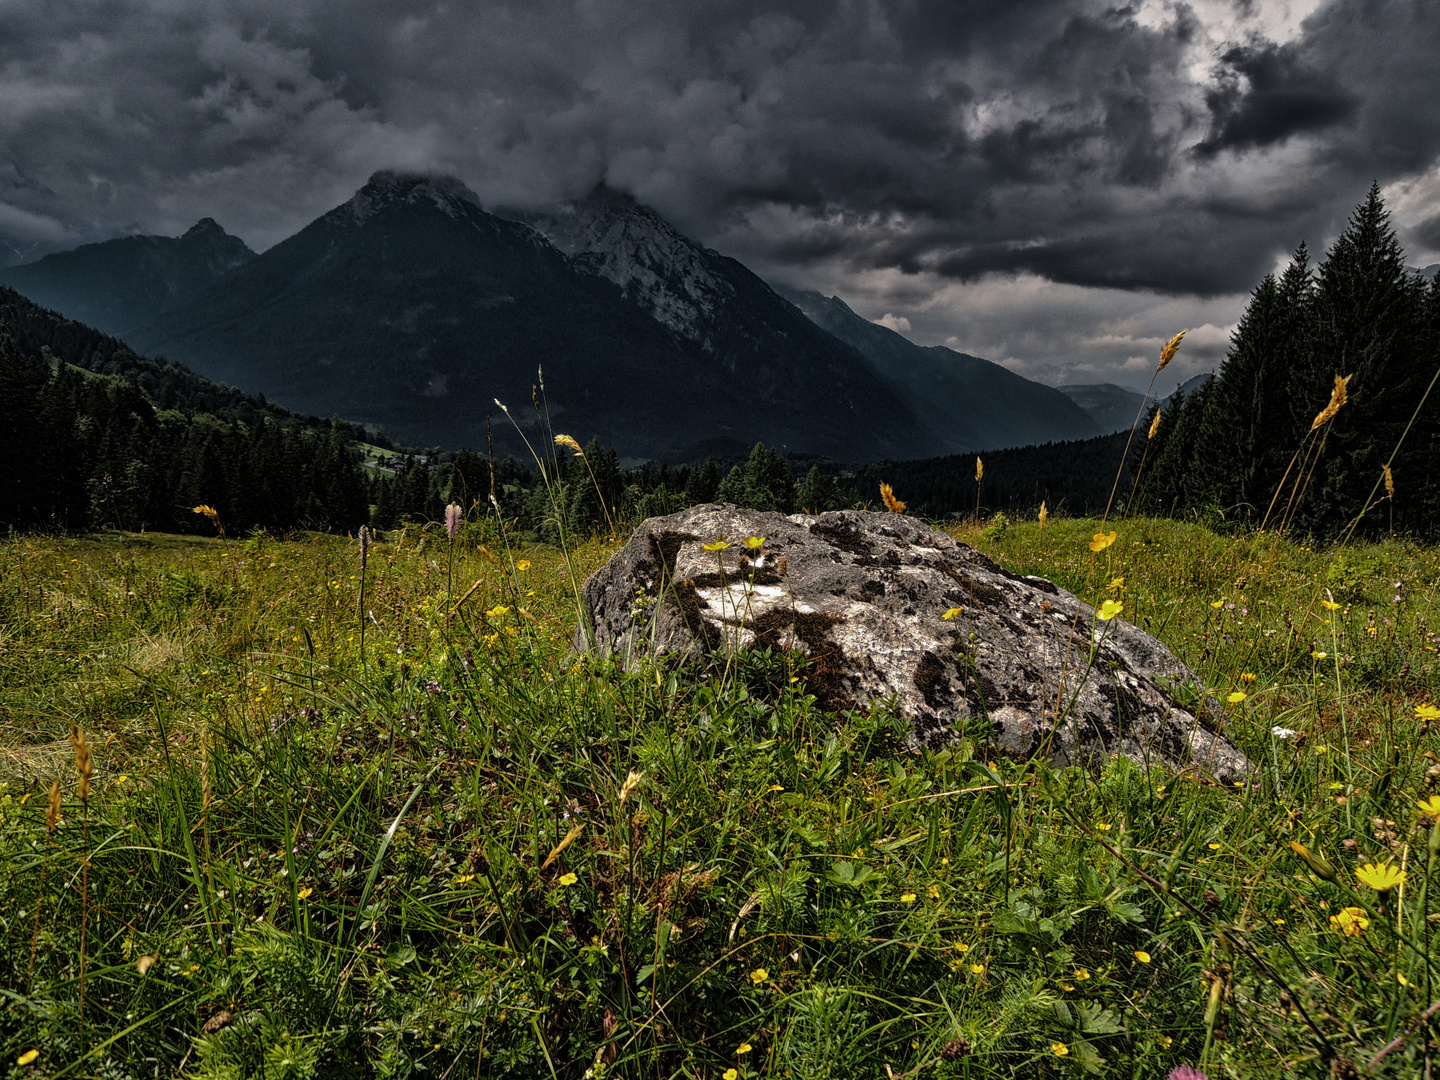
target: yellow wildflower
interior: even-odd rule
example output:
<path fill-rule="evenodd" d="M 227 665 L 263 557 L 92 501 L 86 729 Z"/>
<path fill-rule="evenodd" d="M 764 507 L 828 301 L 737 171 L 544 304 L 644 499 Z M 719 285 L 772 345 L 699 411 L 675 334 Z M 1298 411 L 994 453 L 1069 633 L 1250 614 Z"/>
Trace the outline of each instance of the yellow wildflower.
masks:
<path fill-rule="evenodd" d="M 1117 534 L 1114 530 L 1107 534 L 1097 532 L 1088 546 L 1091 551 L 1097 553 L 1103 551 L 1109 547 L 1116 541 Z"/>
<path fill-rule="evenodd" d="M 1369 863 L 1356 870 L 1356 876 L 1359 881 L 1377 892 L 1385 892 L 1402 884 L 1408 876 L 1406 872 L 1390 863 Z"/>
<path fill-rule="evenodd" d="M 1329 921 L 1331 928 L 1350 937 L 1357 937 L 1370 927 L 1370 921 L 1363 908 L 1351 906 L 1343 909 L 1335 915 L 1329 917 Z"/>

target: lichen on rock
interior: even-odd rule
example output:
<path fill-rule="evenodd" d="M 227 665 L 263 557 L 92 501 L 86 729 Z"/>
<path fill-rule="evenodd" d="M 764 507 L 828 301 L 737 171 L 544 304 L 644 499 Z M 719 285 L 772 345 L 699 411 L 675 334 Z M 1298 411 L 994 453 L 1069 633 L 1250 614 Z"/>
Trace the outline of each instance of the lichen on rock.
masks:
<path fill-rule="evenodd" d="M 807 686 L 825 708 L 841 710 L 892 699 L 911 725 L 913 743 L 939 746 L 962 735 L 1018 760 L 1045 754 L 1055 765 L 1097 768 L 1113 754 L 1207 776 L 1226 784 L 1246 778 L 1254 766 L 1218 731 L 1219 704 L 1210 698 L 1181 703 L 1171 689 L 1200 683 L 1172 652 L 1154 637 L 1119 618 L 1099 621 L 1092 606 L 1046 579 L 1011 574 L 977 551 L 909 516 L 852 511 L 787 516 L 722 505 L 704 505 L 642 523 L 622 550 L 587 580 L 582 593 L 594 635 L 577 630 L 576 647 L 615 656 L 631 667 L 647 659 L 713 660 L 739 649 L 768 646 L 804 654 Z"/>

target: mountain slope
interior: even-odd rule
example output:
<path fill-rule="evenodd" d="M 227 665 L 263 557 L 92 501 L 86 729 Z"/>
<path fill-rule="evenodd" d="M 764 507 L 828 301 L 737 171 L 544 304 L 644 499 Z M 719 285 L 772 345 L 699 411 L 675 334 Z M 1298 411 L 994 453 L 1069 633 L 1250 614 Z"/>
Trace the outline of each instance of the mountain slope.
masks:
<path fill-rule="evenodd" d="M 895 331 L 863 319 L 837 297 L 827 298 L 817 292 L 786 291 L 786 295 L 815 323 L 862 351 L 889 387 L 929 426 L 943 434 L 945 454 L 1089 438 L 1101 433 L 1101 429 L 1080 407 L 1056 389 L 1029 380 L 992 362 L 940 346 L 920 347 Z"/>
<path fill-rule="evenodd" d="M 1057 388 L 1074 401 L 1091 416 L 1103 432 L 1128 431 L 1135 422 L 1144 398 L 1140 393 L 1113 383 L 1094 384 L 1066 384 Z"/>
<path fill-rule="evenodd" d="M 33 263 L 0 271 L 0 285 L 7 285 L 38 304 L 105 333 L 119 334 L 163 311 L 177 307 L 220 278 L 224 273 L 255 256 L 241 240 L 226 233 L 213 219 L 204 218 L 180 237 L 131 236 L 83 246 L 70 251 L 48 255 Z"/>
<path fill-rule="evenodd" d="M 484 212 L 471 192 L 453 179 L 377 173 L 352 199 L 243 265 L 176 310 L 162 313 L 127 335 L 136 347 L 182 359 L 206 375 L 257 390 L 294 407 L 381 425 L 390 435 L 413 445 L 485 445 L 485 418 L 499 397 L 519 420 L 533 415 L 529 402 L 541 367 L 554 427 L 584 441 L 594 434 L 636 458 L 670 455 L 703 438 L 724 437 L 857 460 L 918 455 L 928 447 L 923 427 L 869 370 L 861 356 L 792 319 L 775 337 L 797 339 L 790 349 L 734 348 L 718 329 L 713 349 L 661 322 L 608 278 L 579 267 L 531 227 Z M 509 440 L 508 424 L 500 423 L 495 436 Z"/>
<path fill-rule="evenodd" d="M 249 423 L 259 418 L 321 431 L 340 430 L 349 438 L 389 445 L 384 437 L 368 432 L 360 425 L 296 413 L 267 401 L 264 395 L 252 395 L 201 376 L 180 364 L 141 356 L 119 340 L 40 306 L 13 290 L 0 286 L 0 338 L 10 338 L 23 356 L 53 358 L 97 374 L 112 376 L 136 382 L 153 406 L 166 409 L 175 408 Z"/>

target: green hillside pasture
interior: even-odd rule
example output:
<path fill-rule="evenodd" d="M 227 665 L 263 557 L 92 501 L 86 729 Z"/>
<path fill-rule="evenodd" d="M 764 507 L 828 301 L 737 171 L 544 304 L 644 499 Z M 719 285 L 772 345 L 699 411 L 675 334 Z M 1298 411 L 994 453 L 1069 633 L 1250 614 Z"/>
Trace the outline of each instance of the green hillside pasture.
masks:
<path fill-rule="evenodd" d="M 370 550 L 362 605 L 356 543 L 334 538 L 224 542 L 153 536 L 12 540 L 0 548 L 0 1062 L 16 1076 L 900 1077 L 1160 1076 L 1179 1063 L 1234 1077 L 1354 1075 L 1418 1076 L 1435 1031 L 1426 1010 L 1440 994 L 1431 941 L 1440 908 L 1429 896 L 1435 780 L 1434 550 L 1400 543 L 1319 553 L 1265 536 L 1230 539 L 1167 520 L 1114 523 L 1115 543 L 1091 552 L 1097 522 L 1050 520 L 971 538 L 1010 570 L 1044 574 L 1154 631 L 1195 669 L 1226 707 L 1228 733 L 1259 765 L 1253 785 L 1225 791 L 1197 776 L 1146 774 L 1118 760 L 1097 776 L 995 760 L 967 740 L 939 753 L 905 753 L 902 724 L 886 709 L 826 715 L 806 692 L 804 667 L 791 656 L 729 656 L 710 671 L 620 670 L 570 655 L 575 580 L 606 559 L 614 545 L 512 550 L 495 534 L 398 533 Z M 82 803 L 67 731 L 82 726 L 97 768 Z M 60 779 L 61 818 L 47 829 L 47 791 Z"/>

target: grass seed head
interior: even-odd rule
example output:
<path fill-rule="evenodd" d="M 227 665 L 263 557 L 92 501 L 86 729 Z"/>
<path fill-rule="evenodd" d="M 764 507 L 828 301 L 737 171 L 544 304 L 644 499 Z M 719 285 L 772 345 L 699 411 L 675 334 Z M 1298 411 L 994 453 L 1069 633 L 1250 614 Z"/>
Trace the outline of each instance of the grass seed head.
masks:
<path fill-rule="evenodd" d="M 569 435 L 562 434 L 555 436 L 555 445 L 568 448 L 572 450 L 583 457 L 584 451 L 576 439 Z"/>
<path fill-rule="evenodd" d="M 630 796 L 638 787 L 644 776 L 643 772 L 639 772 L 631 770 L 620 790 L 618 802 L 624 804 Z"/>
<path fill-rule="evenodd" d="M 1395 493 L 1395 487 L 1392 472 L 1388 464 L 1383 466 L 1384 486 L 1386 491 L 1387 497 L 1393 500 Z"/>
<path fill-rule="evenodd" d="M 1348 382 L 1353 376 L 1340 376 L 1336 374 L 1335 383 L 1328 403 L 1317 415 L 1311 425 L 1312 431 L 1333 419 L 1341 407 L 1348 402 Z"/>
<path fill-rule="evenodd" d="M 902 514 L 906 511 L 906 504 L 894 496 L 893 491 L 889 484 L 881 482 L 880 486 L 880 490 L 882 498 L 886 507 L 891 513 Z"/>
<path fill-rule="evenodd" d="M 1147 438 L 1151 440 L 1157 435 L 1163 413 L 1157 409 L 1156 413 L 1153 419 L 1148 432 Z"/>
<path fill-rule="evenodd" d="M 978 484 L 982 480 L 984 471 L 983 462 L 981 458 L 977 455 L 976 462 L 976 480 Z"/>
<path fill-rule="evenodd" d="M 1183 338 L 1189 330 L 1182 330 L 1170 339 L 1164 347 L 1160 356 L 1157 372 L 1163 370 L 1173 358 L 1177 351 Z"/>
<path fill-rule="evenodd" d="M 1045 526 L 1048 516 L 1048 512 L 1046 504 L 1043 500 L 1038 515 L 1038 522 L 1041 529 Z"/>
<path fill-rule="evenodd" d="M 52 835 L 60 819 L 61 809 L 60 779 L 56 778 L 50 787 L 46 817 L 47 837 Z"/>
<path fill-rule="evenodd" d="M 83 732 L 77 724 L 71 723 L 70 734 L 79 781 L 79 797 L 82 802 L 87 802 L 90 794 L 90 780 L 94 770 L 88 743 Z"/>

